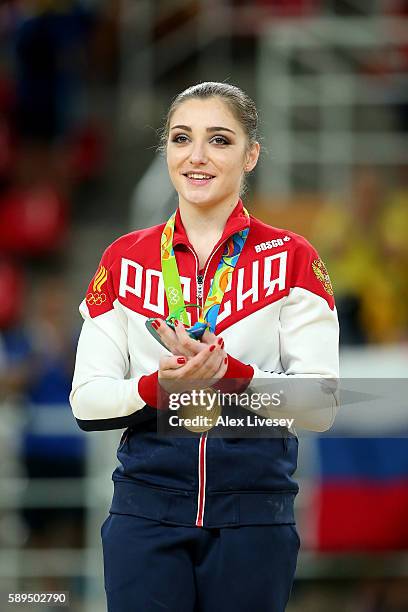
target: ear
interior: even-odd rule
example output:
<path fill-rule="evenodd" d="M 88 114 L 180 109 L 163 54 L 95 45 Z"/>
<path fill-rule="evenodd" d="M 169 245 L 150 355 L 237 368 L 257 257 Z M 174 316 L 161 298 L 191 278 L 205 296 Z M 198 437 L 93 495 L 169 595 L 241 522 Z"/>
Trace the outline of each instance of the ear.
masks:
<path fill-rule="evenodd" d="M 252 171 L 255 167 L 257 163 L 259 157 L 260 151 L 260 146 L 259 142 L 255 142 L 251 147 L 250 151 L 246 154 L 245 160 L 244 171 L 248 172 Z"/>

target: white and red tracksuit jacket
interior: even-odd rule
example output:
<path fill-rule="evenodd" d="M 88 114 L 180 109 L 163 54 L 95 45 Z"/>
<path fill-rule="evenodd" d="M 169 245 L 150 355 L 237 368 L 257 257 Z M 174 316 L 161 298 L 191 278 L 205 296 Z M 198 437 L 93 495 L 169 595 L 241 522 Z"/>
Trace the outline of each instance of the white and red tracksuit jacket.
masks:
<path fill-rule="evenodd" d="M 162 438 L 155 430 L 155 409 L 157 398 L 157 370 L 160 356 L 169 353 L 146 331 L 145 322 L 148 317 L 168 317 L 168 311 L 161 271 L 160 241 L 164 224 L 123 235 L 107 248 L 80 308 L 84 321 L 79 341 L 72 391 L 70 397 L 73 413 L 80 427 L 85 430 L 127 428 L 118 449 L 119 466 L 113 474 L 115 490 L 111 511 L 129 513 L 176 524 L 217 526 L 237 524 L 293 523 L 293 501 L 298 489 L 291 477 L 297 466 L 297 435 L 280 438 L 213 438 L 207 433 L 186 438 Z M 202 303 L 197 295 L 207 295 L 226 240 L 234 233 L 250 225 L 249 234 L 221 306 L 215 332 L 223 337 L 229 358 L 226 378 L 244 379 L 252 391 L 276 380 L 292 383 L 308 378 L 307 394 L 300 386 L 287 384 L 289 396 L 281 412 L 275 408 L 275 416 L 289 411 L 297 426 L 322 432 L 332 425 L 337 408 L 337 395 L 322 388 L 321 378 L 338 378 L 338 321 L 329 278 L 317 252 L 304 238 L 289 231 L 272 227 L 251 216 L 247 219 L 240 200 L 226 222 L 223 234 L 201 271 L 177 210 L 173 243 L 185 302 Z M 190 309 L 190 322 L 196 322 L 197 309 Z"/>

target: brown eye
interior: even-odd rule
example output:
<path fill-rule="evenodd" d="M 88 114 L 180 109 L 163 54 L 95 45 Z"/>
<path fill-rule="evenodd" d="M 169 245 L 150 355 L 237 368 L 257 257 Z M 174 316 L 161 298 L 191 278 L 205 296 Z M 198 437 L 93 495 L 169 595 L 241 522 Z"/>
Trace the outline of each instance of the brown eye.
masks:
<path fill-rule="evenodd" d="M 172 142 L 183 144 L 187 142 L 188 140 L 187 136 L 182 134 L 179 134 L 172 139 Z"/>
<path fill-rule="evenodd" d="M 215 136 L 212 140 L 212 142 L 215 142 L 215 144 L 220 145 L 226 145 L 230 144 L 228 140 L 225 137 L 221 136 Z"/>

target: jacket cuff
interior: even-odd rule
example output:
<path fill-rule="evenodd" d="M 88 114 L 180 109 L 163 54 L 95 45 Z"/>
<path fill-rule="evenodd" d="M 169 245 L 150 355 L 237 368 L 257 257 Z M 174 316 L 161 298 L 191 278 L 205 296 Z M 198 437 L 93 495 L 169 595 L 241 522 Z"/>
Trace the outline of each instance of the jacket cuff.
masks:
<path fill-rule="evenodd" d="M 148 405 L 152 407 L 157 408 L 158 404 L 158 371 L 156 371 L 149 375 L 143 375 L 140 379 L 138 383 L 138 391 L 140 396 L 144 402 Z"/>
<path fill-rule="evenodd" d="M 145 375 L 141 377 L 138 383 L 138 391 L 141 398 L 148 406 L 161 410 L 168 410 L 169 395 L 161 385 L 158 380 L 158 371 L 156 371 L 149 375 Z"/>
<path fill-rule="evenodd" d="M 228 354 L 228 361 L 227 370 L 224 375 L 223 378 L 213 385 L 213 388 L 222 392 L 235 392 L 239 393 L 244 391 L 250 383 L 254 375 L 254 369 L 251 365 L 247 365 Z"/>

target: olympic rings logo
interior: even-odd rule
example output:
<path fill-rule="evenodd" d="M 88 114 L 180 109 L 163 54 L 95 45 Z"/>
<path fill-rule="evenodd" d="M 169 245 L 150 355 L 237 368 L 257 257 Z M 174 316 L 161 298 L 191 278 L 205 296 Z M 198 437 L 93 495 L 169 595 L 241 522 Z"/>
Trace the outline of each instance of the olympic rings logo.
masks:
<path fill-rule="evenodd" d="M 179 291 L 174 287 L 169 287 L 168 292 L 168 298 L 170 302 L 172 305 L 176 304 L 179 298 Z"/>
<path fill-rule="evenodd" d="M 105 293 L 89 293 L 86 298 L 86 301 L 88 305 L 94 305 L 98 306 L 103 304 L 106 301 L 107 297 Z"/>

